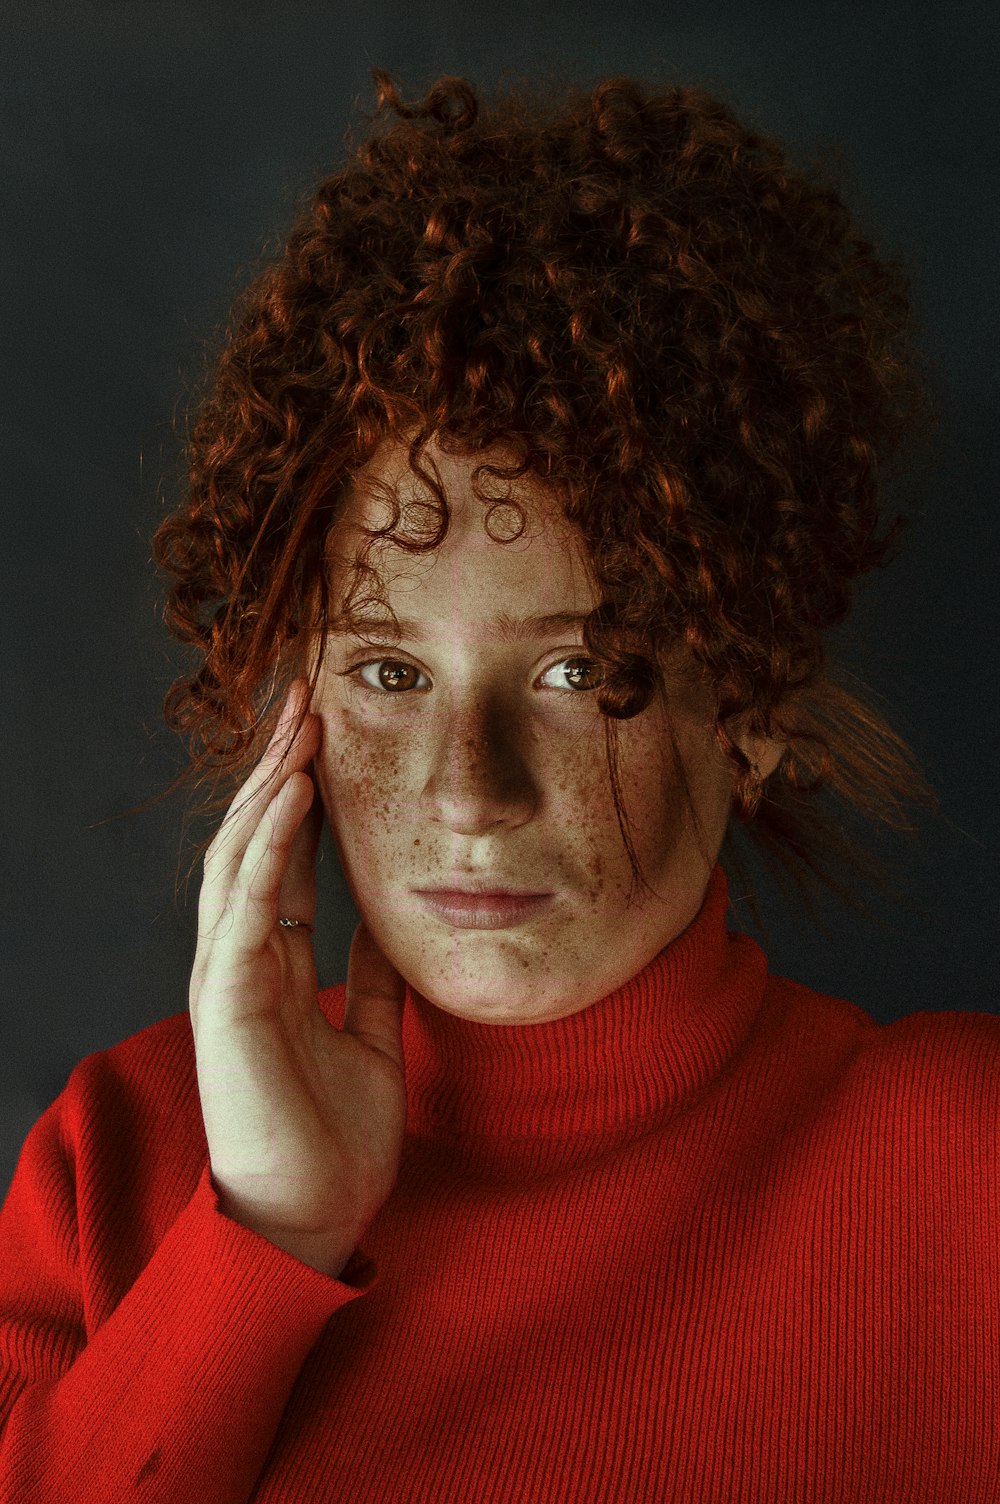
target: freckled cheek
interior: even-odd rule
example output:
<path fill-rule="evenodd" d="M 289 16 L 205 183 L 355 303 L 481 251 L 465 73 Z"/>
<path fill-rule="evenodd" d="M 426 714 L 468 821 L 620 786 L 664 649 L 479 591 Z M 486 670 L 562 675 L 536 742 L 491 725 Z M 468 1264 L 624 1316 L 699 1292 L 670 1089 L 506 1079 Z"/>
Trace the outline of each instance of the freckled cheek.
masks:
<path fill-rule="evenodd" d="M 577 893 L 582 893 L 589 910 L 600 913 L 610 884 L 616 883 L 621 841 L 610 787 L 603 734 L 566 740 L 548 759 L 540 772 L 546 793 L 547 834 L 545 843 L 557 881 L 561 871 Z"/>
<path fill-rule="evenodd" d="M 599 759 L 590 748 L 585 751 L 570 752 L 552 763 L 548 770 L 546 779 L 551 795 L 551 805 L 561 818 L 577 819 L 591 829 L 603 826 L 610 813 L 613 820 L 613 806 L 603 748 Z"/>
<path fill-rule="evenodd" d="M 317 769 L 323 802 L 342 853 L 361 877 L 361 865 L 365 871 L 382 868 L 400 851 L 417 816 L 417 801 L 407 781 L 408 768 L 405 750 L 398 738 L 362 725 L 347 715 L 324 718 L 323 748 Z"/>
<path fill-rule="evenodd" d="M 645 727 L 624 725 L 619 734 L 618 783 L 632 843 L 642 869 L 655 870 L 677 842 L 682 815 L 680 792 L 665 760 L 662 744 L 646 734 Z M 615 807 L 602 736 L 600 754 L 591 758 L 579 779 L 576 796 L 581 814 L 580 828 L 587 842 L 588 899 L 597 914 L 603 914 L 609 902 L 616 902 L 632 887 L 633 873 Z"/>

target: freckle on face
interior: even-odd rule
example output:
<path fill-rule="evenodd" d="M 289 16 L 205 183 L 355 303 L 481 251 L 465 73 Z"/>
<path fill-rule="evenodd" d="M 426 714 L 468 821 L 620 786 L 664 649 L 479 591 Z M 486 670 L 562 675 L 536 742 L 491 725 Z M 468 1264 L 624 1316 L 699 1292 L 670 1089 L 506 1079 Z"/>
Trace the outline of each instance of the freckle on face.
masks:
<path fill-rule="evenodd" d="M 321 791 L 355 901 L 374 937 L 411 985 L 444 1010 L 499 1024 L 542 1021 L 579 1010 L 627 980 L 695 917 L 715 854 L 693 830 L 667 747 L 667 724 L 658 708 L 620 726 L 622 787 L 643 874 L 655 892 L 629 904 L 632 874 L 611 795 L 603 727 L 593 694 L 549 687 L 548 673 L 581 649 L 579 638 L 503 644 L 489 625 L 494 615 L 588 610 L 596 603 L 580 547 L 568 547 L 564 519 L 551 527 L 553 502 L 535 482 L 519 493 L 532 525 L 514 548 L 491 541 L 482 530 L 483 508 L 471 492 L 471 472 L 481 457 L 459 460 L 434 452 L 452 510 L 448 536 L 432 558 L 385 557 L 384 589 L 398 616 L 418 620 L 420 637 L 383 650 L 332 639 L 314 705 L 325 725 L 317 769 Z M 550 902 L 526 922 L 492 931 L 453 928 L 429 912 L 413 889 L 454 881 L 457 873 L 553 894 Z M 712 760 L 714 744 L 683 723 L 684 742 L 695 750 L 710 846 L 724 831 L 730 793 Z M 343 671 L 349 664 L 397 654 L 424 674 L 428 689 L 364 693 Z M 404 482 L 405 459 L 391 453 L 379 460 L 384 475 Z M 349 530 L 368 516 L 362 494 L 337 525 Z"/>

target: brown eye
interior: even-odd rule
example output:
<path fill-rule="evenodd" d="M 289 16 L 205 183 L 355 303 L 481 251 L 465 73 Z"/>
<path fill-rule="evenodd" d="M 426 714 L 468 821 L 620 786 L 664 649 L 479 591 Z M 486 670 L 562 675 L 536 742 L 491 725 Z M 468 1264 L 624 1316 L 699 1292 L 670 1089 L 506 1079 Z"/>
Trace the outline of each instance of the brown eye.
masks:
<path fill-rule="evenodd" d="M 544 679 L 559 670 L 564 678 L 564 683 L 555 682 L 550 687 L 572 691 L 589 691 L 598 687 L 603 676 L 600 666 L 594 660 L 584 657 L 575 657 L 562 660 L 545 672 Z"/>
<path fill-rule="evenodd" d="M 412 665 L 401 661 L 385 659 L 359 665 L 355 671 L 365 686 L 376 693 L 380 691 L 399 692 L 417 687 L 417 682 L 422 676 L 419 670 Z M 374 671 L 374 677 L 368 677 L 366 671 Z"/>
<path fill-rule="evenodd" d="M 373 693 L 394 694 L 416 689 L 425 689 L 429 687 L 426 677 L 413 665 L 400 660 L 382 659 L 359 665 L 347 672 L 358 677 L 366 690 Z M 553 682 L 547 686 L 569 693 L 591 691 L 601 683 L 603 676 L 600 666 L 594 660 L 584 657 L 574 657 L 562 660 L 546 671 L 542 682 L 559 670 L 563 676 L 563 683 Z"/>

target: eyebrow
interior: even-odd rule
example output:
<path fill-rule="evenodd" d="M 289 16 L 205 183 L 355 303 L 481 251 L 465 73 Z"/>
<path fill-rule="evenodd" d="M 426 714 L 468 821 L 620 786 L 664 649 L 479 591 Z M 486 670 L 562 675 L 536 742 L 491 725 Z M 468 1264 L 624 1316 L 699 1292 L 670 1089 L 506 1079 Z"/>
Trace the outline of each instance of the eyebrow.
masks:
<path fill-rule="evenodd" d="M 534 639 L 551 634 L 559 629 L 580 627 L 589 613 L 562 612 L 516 617 L 506 612 L 500 612 L 491 620 L 483 624 L 485 630 L 501 642 L 510 643 Z M 363 633 L 372 637 L 382 633 L 393 636 L 392 623 L 388 618 L 358 615 L 334 620 L 331 630 L 336 633 L 359 636 Z M 410 619 L 396 618 L 400 636 L 412 641 L 425 641 L 425 636 L 421 624 Z"/>

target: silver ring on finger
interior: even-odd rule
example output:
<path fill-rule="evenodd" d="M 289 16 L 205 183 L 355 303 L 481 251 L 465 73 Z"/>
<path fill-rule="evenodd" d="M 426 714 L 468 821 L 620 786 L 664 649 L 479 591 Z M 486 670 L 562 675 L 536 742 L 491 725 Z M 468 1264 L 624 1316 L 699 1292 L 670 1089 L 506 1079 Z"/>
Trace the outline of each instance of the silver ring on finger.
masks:
<path fill-rule="evenodd" d="M 277 922 L 279 926 L 288 929 L 296 929 L 301 928 L 310 934 L 314 932 L 314 927 L 311 923 L 286 916 L 279 916 Z"/>

